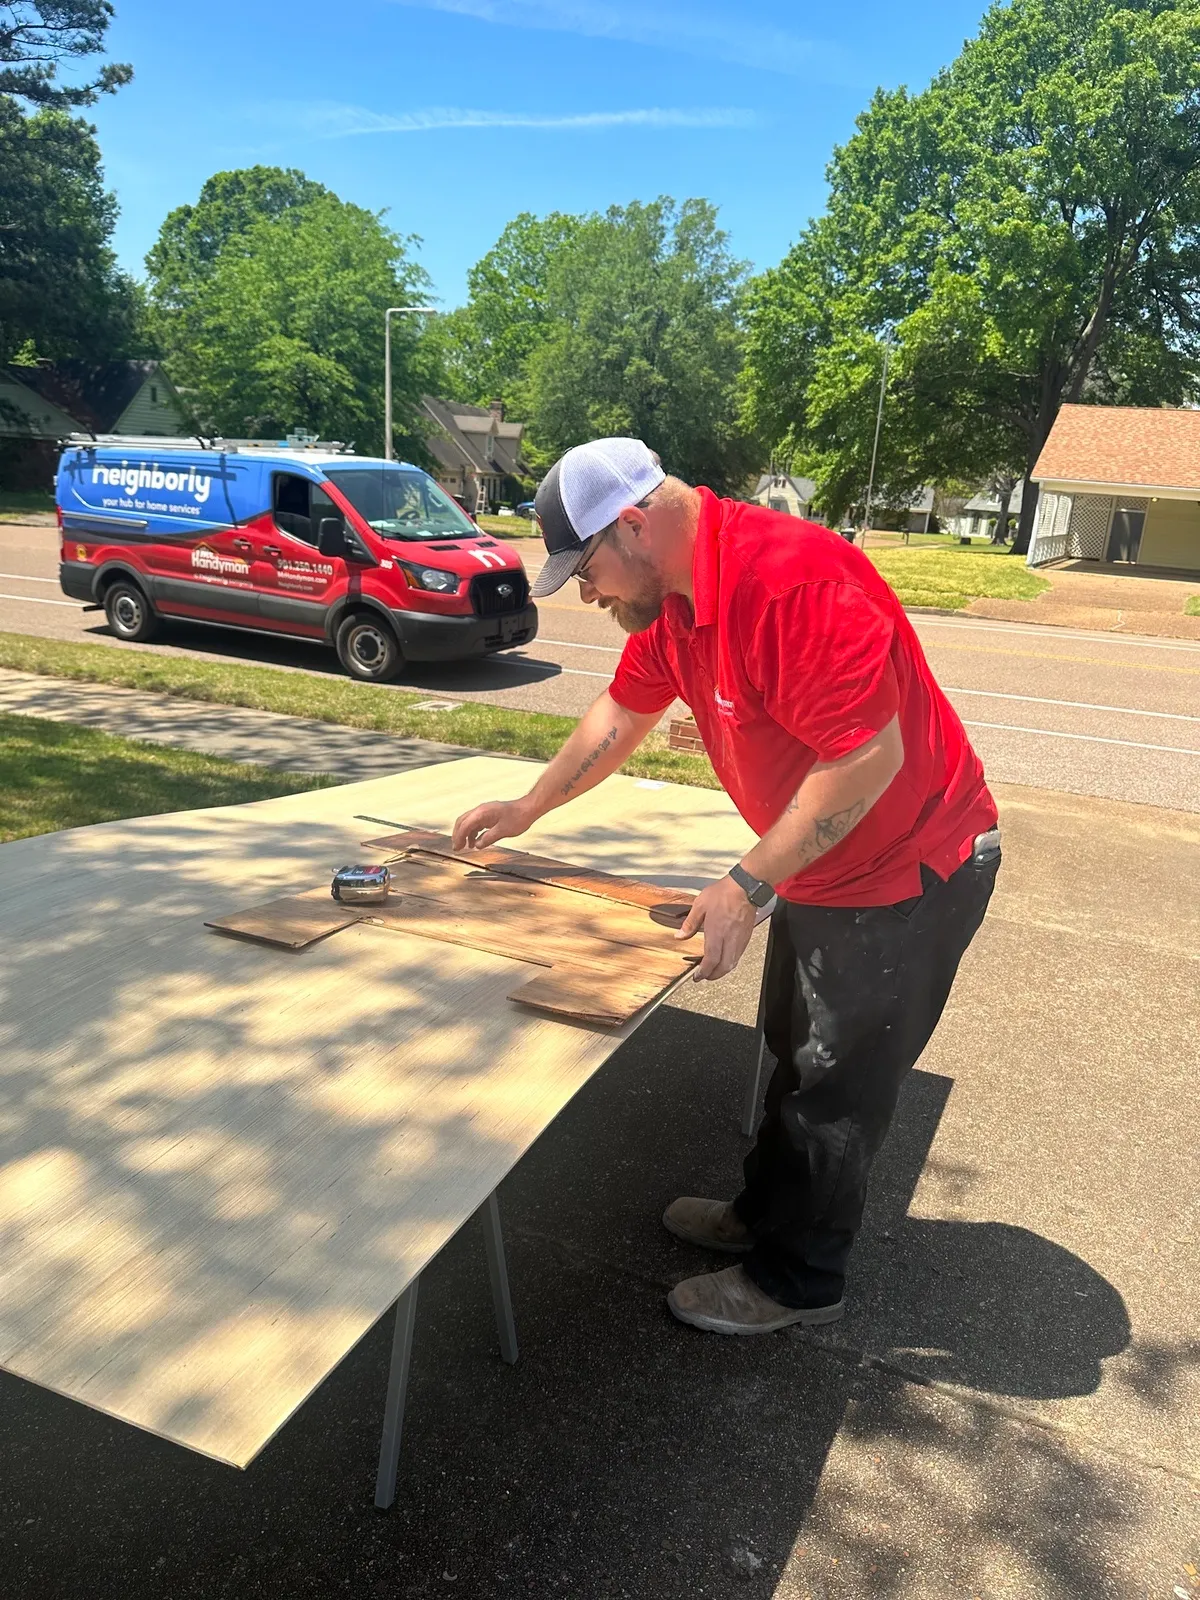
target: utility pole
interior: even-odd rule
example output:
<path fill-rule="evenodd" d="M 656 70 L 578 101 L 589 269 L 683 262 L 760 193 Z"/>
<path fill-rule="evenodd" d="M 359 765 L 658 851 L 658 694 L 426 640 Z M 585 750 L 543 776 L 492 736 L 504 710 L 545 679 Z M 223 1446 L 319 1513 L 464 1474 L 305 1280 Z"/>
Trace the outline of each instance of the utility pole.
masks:
<path fill-rule="evenodd" d="M 385 427 L 384 458 L 389 461 L 393 459 L 393 407 L 391 341 L 391 319 L 396 314 L 419 314 L 432 315 L 436 314 L 436 308 L 416 306 L 388 307 L 385 312 Z"/>
<path fill-rule="evenodd" d="M 893 335 L 893 326 L 889 324 L 885 327 L 883 364 L 869 479 L 865 503 L 862 541 L 864 550 L 870 520 L 878 449 Z"/>

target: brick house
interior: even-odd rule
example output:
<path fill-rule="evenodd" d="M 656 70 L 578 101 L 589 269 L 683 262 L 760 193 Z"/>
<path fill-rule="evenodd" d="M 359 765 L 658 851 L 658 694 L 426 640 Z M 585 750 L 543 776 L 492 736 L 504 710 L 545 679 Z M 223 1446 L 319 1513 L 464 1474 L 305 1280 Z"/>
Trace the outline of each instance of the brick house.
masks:
<path fill-rule="evenodd" d="M 503 503 L 523 499 L 521 449 L 524 424 L 506 420 L 503 401 L 493 400 L 487 408 L 425 396 L 421 405 L 431 425 L 427 431 L 427 445 L 437 464 L 436 478 L 445 490 L 461 500 L 474 513 L 493 511 Z"/>

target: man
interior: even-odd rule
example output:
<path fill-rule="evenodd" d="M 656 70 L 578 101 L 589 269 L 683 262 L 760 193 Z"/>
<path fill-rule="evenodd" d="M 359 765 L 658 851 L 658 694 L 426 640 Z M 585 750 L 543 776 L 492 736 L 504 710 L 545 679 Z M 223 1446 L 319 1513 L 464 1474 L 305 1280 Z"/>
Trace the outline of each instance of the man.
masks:
<path fill-rule="evenodd" d="M 863 1213 L 869 1170 L 888 1128 L 901 1084 L 938 1023 L 963 953 L 984 918 L 1000 859 L 996 809 L 959 719 L 932 677 L 919 642 L 897 599 L 865 555 L 825 528 L 698 490 L 665 475 L 655 456 L 637 439 L 601 439 L 566 452 L 539 487 L 535 507 L 549 556 L 532 592 L 543 597 L 576 577 L 583 600 L 609 610 L 629 636 L 616 675 L 523 800 L 479 805 L 456 821 L 455 846 L 485 846 L 522 833 L 545 813 L 590 789 L 625 762 L 678 695 L 691 707 L 719 779 L 760 839 L 726 875 L 698 894 L 679 936 L 704 935 L 697 980 L 716 980 L 734 969 L 752 934 L 756 910 L 777 893 L 765 1011 L 766 1042 L 777 1060 L 755 1146 L 744 1162 L 744 1188 L 733 1202 L 684 1198 L 670 1205 L 663 1220 L 673 1235 L 743 1260 L 676 1285 L 667 1302 L 680 1320 L 714 1332 L 749 1334 L 840 1318 L 847 1259 Z"/>

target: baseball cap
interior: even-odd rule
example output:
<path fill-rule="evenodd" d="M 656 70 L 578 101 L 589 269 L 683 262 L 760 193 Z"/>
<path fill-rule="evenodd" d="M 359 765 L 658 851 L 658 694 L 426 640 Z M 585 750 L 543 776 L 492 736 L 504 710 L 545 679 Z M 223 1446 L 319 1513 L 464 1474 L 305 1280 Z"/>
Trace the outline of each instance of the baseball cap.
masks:
<path fill-rule="evenodd" d="M 568 450 L 551 468 L 535 494 L 535 512 L 549 556 L 531 591 L 534 597 L 544 597 L 560 589 L 585 561 L 592 538 L 614 522 L 624 508 L 639 503 L 664 481 L 666 475 L 657 458 L 641 440 L 617 437 L 591 441 Z"/>

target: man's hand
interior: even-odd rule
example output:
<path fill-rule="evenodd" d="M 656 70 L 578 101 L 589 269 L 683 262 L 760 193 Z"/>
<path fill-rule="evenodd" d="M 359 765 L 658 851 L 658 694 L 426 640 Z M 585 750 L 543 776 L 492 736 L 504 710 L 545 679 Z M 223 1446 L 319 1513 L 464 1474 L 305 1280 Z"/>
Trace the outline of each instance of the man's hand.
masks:
<path fill-rule="evenodd" d="M 703 929 L 704 937 L 704 956 L 693 975 L 693 981 L 715 980 L 728 974 L 736 967 L 748 944 L 755 925 L 755 909 L 741 888 L 727 876 L 706 887 L 695 899 L 676 938 L 686 939 Z"/>
<path fill-rule="evenodd" d="M 455 823 L 452 838 L 454 851 L 486 848 L 501 839 L 518 835 L 526 831 L 537 818 L 526 797 L 516 801 L 484 803 L 461 815 Z"/>

